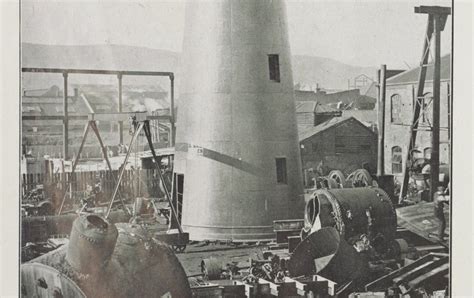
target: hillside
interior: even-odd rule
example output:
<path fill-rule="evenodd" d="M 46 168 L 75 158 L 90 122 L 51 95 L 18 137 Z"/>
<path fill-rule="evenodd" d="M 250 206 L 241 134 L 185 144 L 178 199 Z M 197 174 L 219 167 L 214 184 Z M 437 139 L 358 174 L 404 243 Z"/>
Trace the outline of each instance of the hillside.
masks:
<path fill-rule="evenodd" d="M 306 56 L 294 55 L 292 61 L 294 82 L 305 83 L 303 84 L 312 85 L 318 83 L 320 87 L 328 89 L 347 89 L 348 85 L 348 79 L 354 80 L 352 79 L 362 73 L 374 78 L 376 71 L 376 67 L 361 67 L 348 65 L 332 59 L 313 56 Z"/>
<path fill-rule="evenodd" d="M 55 45 L 46 45 L 22 43 L 22 67 L 29 67 L 87 68 L 96 69 L 118 69 L 158 71 L 171 71 L 177 73 L 177 79 L 179 80 L 180 53 L 150 48 L 116 45 L 59 46 Z M 293 73 L 295 82 L 311 85 L 318 83 L 321 87 L 329 89 L 347 89 L 347 80 L 363 73 L 373 77 L 376 68 L 351 66 L 332 59 L 310 56 L 304 56 L 294 55 L 293 60 Z M 29 89 L 49 87 L 54 84 L 61 86 L 62 80 L 61 75 L 37 75 L 25 74 L 23 83 L 25 87 Z M 93 78 L 84 76 L 71 76 L 71 83 L 83 83 L 112 84 L 116 83 L 116 79 L 109 76 L 94 76 Z M 124 83 L 149 84 L 157 81 L 156 79 L 148 78 L 128 78 Z M 163 79 L 161 86 L 166 88 L 167 80 Z"/>

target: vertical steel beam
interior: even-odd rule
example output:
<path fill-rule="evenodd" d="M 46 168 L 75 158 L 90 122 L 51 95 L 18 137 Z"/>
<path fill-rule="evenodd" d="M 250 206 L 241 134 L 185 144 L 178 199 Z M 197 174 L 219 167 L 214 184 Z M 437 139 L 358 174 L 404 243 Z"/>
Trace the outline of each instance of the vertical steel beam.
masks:
<path fill-rule="evenodd" d="M 170 128 L 169 143 L 170 147 L 174 146 L 175 144 L 175 117 L 174 98 L 174 75 L 170 75 L 170 113 L 171 119 Z"/>
<path fill-rule="evenodd" d="M 384 147 L 385 125 L 385 116 L 386 82 L 386 65 L 382 65 L 378 73 L 378 83 L 379 87 L 378 98 L 378 114 L 377 112 L 378 120 L 378 153 L 377 172 L 377 176 L 381 176 L 384 175 Z"/>
<path fill-rule="evenodd" d="M 64 71 L 63 76 L 64 81 L 63 94 L 63 160 L 67 160 L 69 156 L 68 147 L 68 126 L 69 122 L 68 115 L 68 73 Z"/>
<path fill-rule="evenodd" d="M 122 104 L 122 74 L 118 74 L 117 76 L 118 80 L 118 112 L 122 112 L 123 107 Z M 119 144 L 123 144 L 123 121 L 119 121 Z"/>
<path fill-rule="evenodd" d="M 433 84 L 433 106 L 432 113 L 433 111 L 432 130 L 432 148 L 430 166 L 431 179 L 430 196 L 431 200 L 433 200 L 439 183 L 439 153 L 440 131 L 440 59 L 440 50 L 441 20 L 441 15 L 434 15 L 433 23 L 434 31 L 433 42 L 434 40 L 434 61 Z"/>

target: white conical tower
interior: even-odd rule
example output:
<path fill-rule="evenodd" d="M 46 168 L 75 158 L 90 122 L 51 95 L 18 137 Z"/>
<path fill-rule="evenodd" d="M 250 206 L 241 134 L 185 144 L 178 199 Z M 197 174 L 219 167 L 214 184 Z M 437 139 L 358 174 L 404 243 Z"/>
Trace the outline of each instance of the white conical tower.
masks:
<path fill-rule="evenodd" d="M 275 237 L 273 231 L 273 220 L 303 218 L 304 205 L 301 168 L 295 111 L 292 73 L 285 4 L 279 0 L 251 0 L 197 1 L 187 1 L 182 63 L 183 69 L 181 94 L 179 99 L 176 141 L 175 172 L 184 175 L 184 191 L 182 211 L 182 224 L 192 240 L 226 240 L 241 241 L 270 239 Z"/>

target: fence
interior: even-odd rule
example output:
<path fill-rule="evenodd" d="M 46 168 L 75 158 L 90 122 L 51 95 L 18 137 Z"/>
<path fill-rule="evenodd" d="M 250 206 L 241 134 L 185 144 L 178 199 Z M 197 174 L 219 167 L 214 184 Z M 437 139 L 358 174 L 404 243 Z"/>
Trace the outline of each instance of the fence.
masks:
<path fill-rule="evenodd" d="M 99 181 L 101 185 L 101 189 L 105 196 L 110 197 L 113 192 L 116 185 L 116 181 L 118 180 L 119 170 L 109 171 L 95 171 L 68 173 L 59 173 L 47 175 L 45 174 L 22 174 L 22 189 L 24 194 L 33 189 L 38 185 L 42 184 L 47 195 L 51 195 L 52 193 L 57 191 L 64 192 L 69 183 L 71 184 L 70 193 L 78 193 L 86 191 L 88 185 L 93 186 Z M 160 189 L 158 174 L 156 169 L 141 169 L 137 170 L 125 170 L 123 176 L 119 189 L 121 193 L 130 196 L 139 196 L 162 197 L 162 193 Z"/>

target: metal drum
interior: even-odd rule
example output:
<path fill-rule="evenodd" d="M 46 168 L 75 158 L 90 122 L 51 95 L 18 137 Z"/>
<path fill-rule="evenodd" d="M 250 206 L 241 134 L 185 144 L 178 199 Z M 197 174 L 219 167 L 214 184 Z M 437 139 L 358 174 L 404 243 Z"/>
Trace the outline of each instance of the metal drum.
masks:
<path fill-rule="evenodd" d="M 394 239 L 396 231 L 397 221 L 396 215 L 393 206 L 389 197 L 382 189 L 376 188 L 348 188 L 346 189 L 321 189 L 314 192 L 311 199 L 307 202 L 305 210 L 305 225 L 302 232 L 303 238 L 320 229 L 326 227 L 334 227 L 340 234 L 345 239 L 350 242 L 351 238 L 357 238 L 362 235 L 367 235 L 370 241 L 374 244 L 376 249 L 383 251 Z"/>

